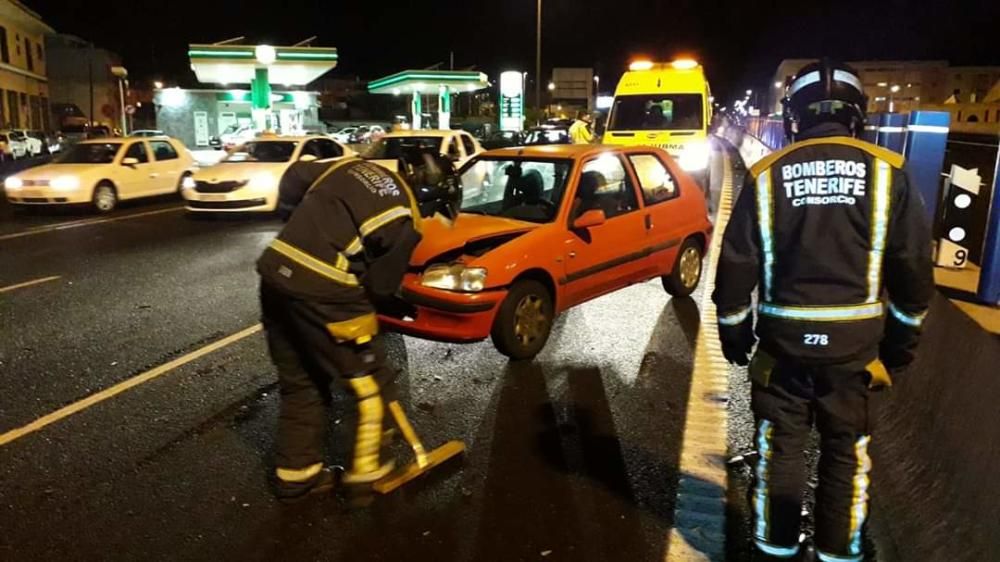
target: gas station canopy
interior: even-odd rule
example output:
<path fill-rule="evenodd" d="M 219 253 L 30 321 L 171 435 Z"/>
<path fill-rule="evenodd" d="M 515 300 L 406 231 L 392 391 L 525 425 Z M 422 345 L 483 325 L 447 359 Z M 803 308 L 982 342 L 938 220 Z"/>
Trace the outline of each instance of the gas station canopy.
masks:
<path fill-rule="evenodd" d="M 448 87 L 453 93 L 470 92 L 490 87 L 489 82 L 486 74 L 472 71 L 411 70 L 405 70 L 386 77 L 371 81 L 368 86 L 369 92 L 373 94 L 391 94 L 400 95 L 406 93 L 420 93 L 437 94 L 440 87 Z"/>
<path fill-rule="evenodd" d="M 199 81 L 208 84 L 250 84 L 257 76 L 257 69 L 264 66 L 269 70 L 269 83 L 290 86 L 303 86 L 314 81 L 337 65 L 338 55 L 336 48 L 299 47 L 274 47 L 266 45 L 213 45 L 191 44 L 188 53 L 192 67 Z"/>

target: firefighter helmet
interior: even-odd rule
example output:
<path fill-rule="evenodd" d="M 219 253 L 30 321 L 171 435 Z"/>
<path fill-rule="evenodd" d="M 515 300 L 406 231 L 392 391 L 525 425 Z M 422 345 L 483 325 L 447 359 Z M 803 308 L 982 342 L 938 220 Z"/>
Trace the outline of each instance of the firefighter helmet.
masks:
<path fill-rule="evenodd" d="M 792 142 L 800 132 L 823 123 L 839 123 L 849 128 L 852 136 L 859 136 L 865 123 L 868 99 L 863 90 L 862 82 L 856 71 L 846 64 L 824 59 L 803 67 L 786 88 L 786 95 L 783 101 L 783 116 L 786 134 Z"/>

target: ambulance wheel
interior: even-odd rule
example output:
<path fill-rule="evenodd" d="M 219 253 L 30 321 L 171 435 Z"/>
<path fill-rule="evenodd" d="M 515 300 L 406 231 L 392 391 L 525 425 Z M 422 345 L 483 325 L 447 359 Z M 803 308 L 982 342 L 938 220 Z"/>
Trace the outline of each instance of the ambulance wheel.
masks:
<path fill-rule="evenodd" d="M 501 304 L 493 325 L 491 336 L 494 345 L 500 353 L 514 360 L 522 360 L 531 359 L 538 355 L 544 347 L 550 335 L 554 317 L 554 309 L 552 296 L 544 285 L 534 280 L 523 280 L 514 284 L 505 299 Z"/>
<path fill-rule="evenodd" d="M 703 254 L 702 247 L 695 239 L 687 239 L 681 247 L 675 264 L 670 274 L 662 277 L 664 289 L 671 295 L 675 297 L 686 297 L 692 294 L 699 285 L 703 269 Z"/>

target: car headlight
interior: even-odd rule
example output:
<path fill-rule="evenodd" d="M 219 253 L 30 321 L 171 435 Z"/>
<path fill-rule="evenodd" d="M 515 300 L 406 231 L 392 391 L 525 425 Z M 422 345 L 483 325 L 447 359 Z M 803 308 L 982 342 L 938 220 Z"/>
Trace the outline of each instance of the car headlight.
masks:
<path fill-rule="evenodd" d="M 80 179 L 74 176 L 59 176 L 50 181 L 50 185 L 52 189 L 59 191 L 71 191 L 80 188 Z"/>
<path fill-rule="evenodd" d="M 191 176 L 185 176 L 182 181 L 182 189 L 196 189 L 197 184 L 196 180 Z"/>
<path fill-rule="evenodd" d="M 710 149 L 708 141 L 687 144 L 682 151 L 679 160 L 679 165 L 687 172 L 703 170 L 708 167 L 710 155 Z"/>
<path fill-rule="evenodd" d="M 462 264 L 440 264 L 430 266 L 423 274 L 421 284 L 426 287 L 459 292 L 480 292 L 484 289 L 487 272 L 486 268 L 469 268 Z"/>
<path fill-rule="evenodd" d="M 20 190 L 23 186 L 23 181 L 19 178 L 15 176 L 11 176 L 6 179 L 4 183 L 6 189 L 11 190 Z"/>
<path fill-rule="evenodd" d="M 250 178 L 247 184 L 249 188 L 257 190 L 272 190 L 277 188 L 277 183 L 273 175 L 265 172 L 266 173 L 260 173 L 255 175 Z"/>

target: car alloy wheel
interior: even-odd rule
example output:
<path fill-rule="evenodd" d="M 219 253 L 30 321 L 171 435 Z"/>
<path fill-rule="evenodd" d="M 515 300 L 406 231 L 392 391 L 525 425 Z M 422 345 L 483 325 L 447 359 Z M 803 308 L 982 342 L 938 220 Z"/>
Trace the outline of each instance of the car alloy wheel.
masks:
<path fill-rule="evenodd" d="M 94 200 L 94 205 L 98 212 L 104 213 L 112 211 L 115 207 L 117 203 L 117 197 L 114 188 L 106 184 L 102 184 L 95 189 Z"/>
<path fill-rule="evenodd" d="M 544 304 L 541 298 L 536 295 L 526 295 L 517 305 L 514 317 L 514 333 L 521 345 L 528 347 L 545 335 L 549 321 L 543 308 Z"/>
<path fill-rule="evenodd" d="M 684 287 L 692 289 L 697 286 L 701 275 L 702 262 L 701 255 L 695 247 L 690 246 L 686 248 L 681 256 L 679 263 L 681 281 Z"/>

